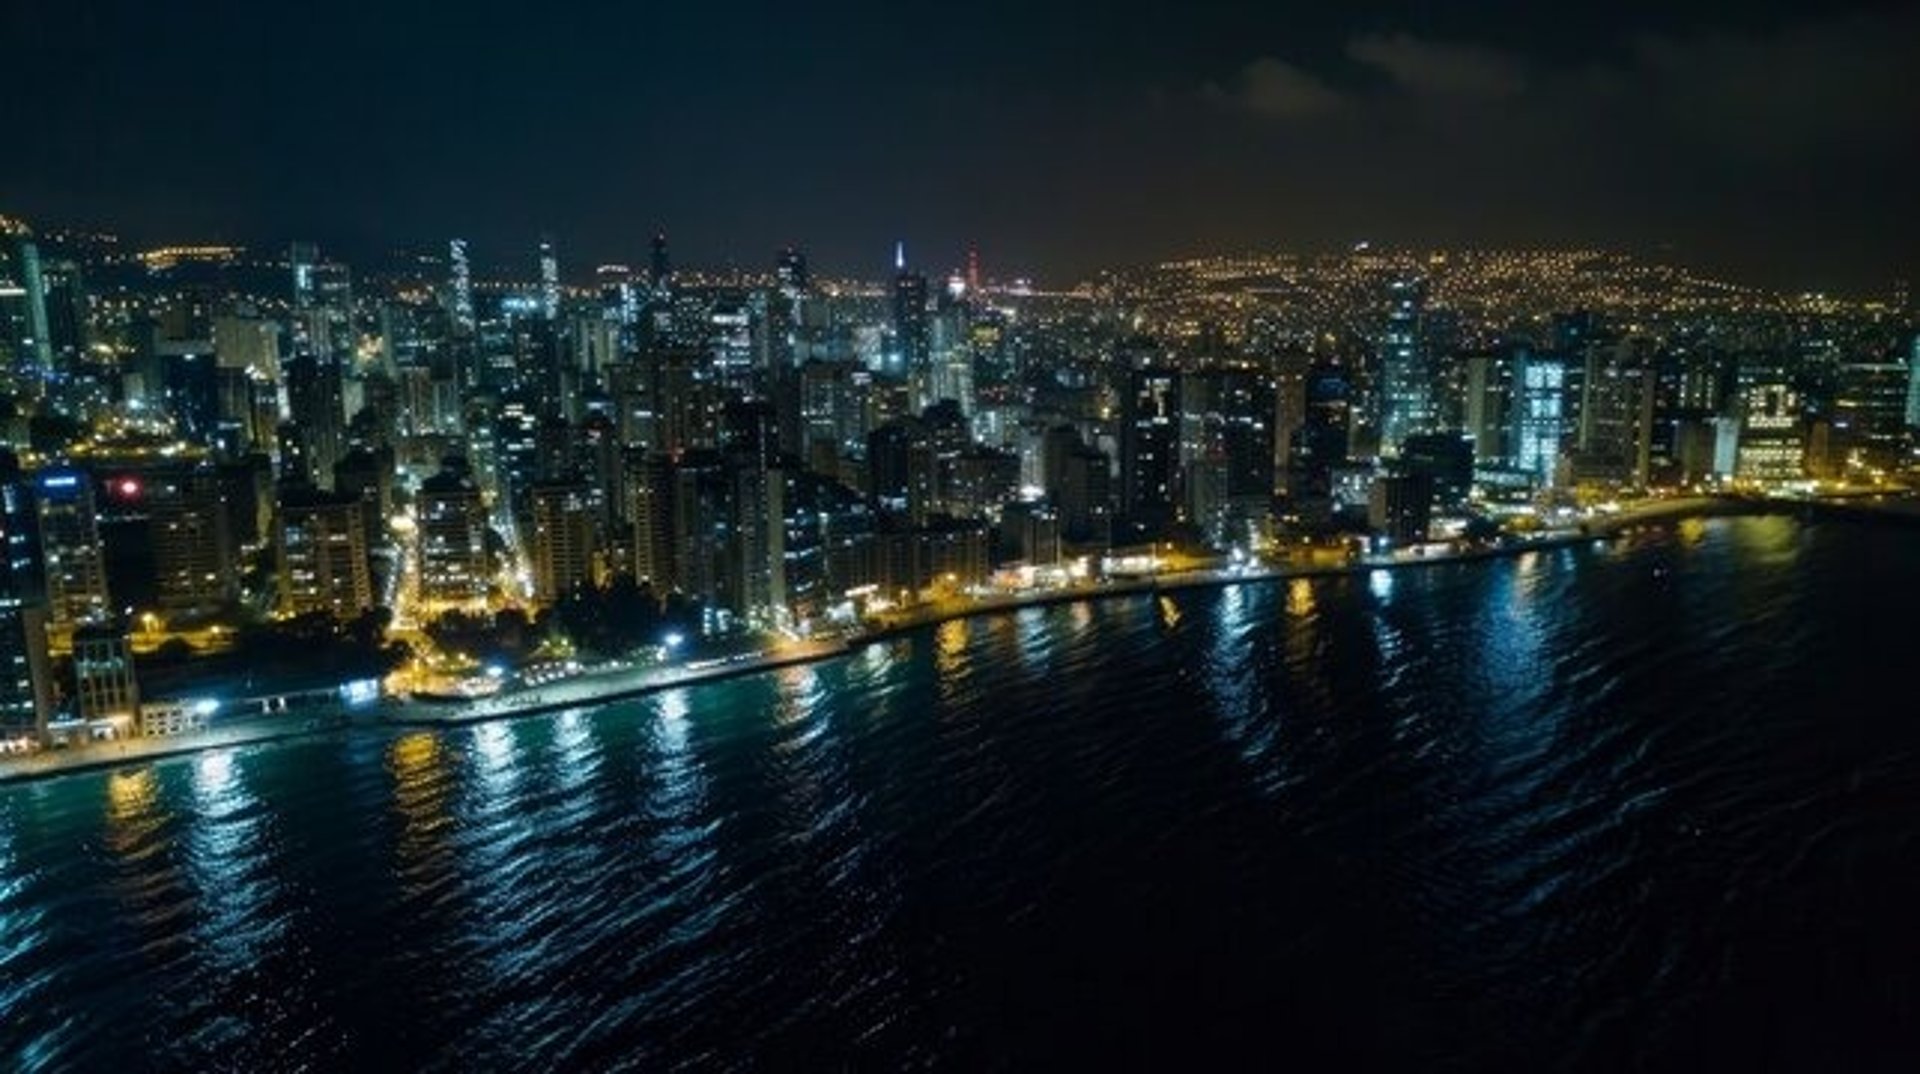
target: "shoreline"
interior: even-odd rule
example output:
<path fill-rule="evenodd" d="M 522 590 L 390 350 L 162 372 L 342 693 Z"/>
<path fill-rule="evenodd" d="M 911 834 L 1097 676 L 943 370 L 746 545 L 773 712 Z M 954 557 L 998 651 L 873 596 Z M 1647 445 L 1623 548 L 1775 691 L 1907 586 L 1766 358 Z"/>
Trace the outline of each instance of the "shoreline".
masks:
<path fill-rule="evenodd" d="M 1583 523 L 1580 531 L 1555 531 L 1497 546 L 1434 554 L 1366 557 L 1348 562 L 1275 567 L 1232 574 L 1210 570 L 1132 579 L 1095 586 L 981 599 L 950 607 L 932 606 L 873 625 L 856 635 L 831 637 L 793 649 L 722 658 L 719 665 L 613 671 L 552 683 L 494 705 L 493 698 L 445 703 L 387 699 L 360 716 L 337 712 L 307 720 L 301 728 L 275 726 L 266 720 L 190 735 L 137 739 L 0 760 L 0 786 L 146 763 L 221 748 L 291 740 L 376 727 L 403 728 L 454 727 L 551 713 L 849 656 L 870 645 L 948 622 L 1065 604 L 1308 578 L 1326 578 L 1488 561 L 1616 539 L 1635 527 L 1698 518 L 1784 513 L 1920 525 L 1920 502 L 1906 501 L 1893 505 L 1713 497 L 1690 497 L 1639 505 L 1608 517 Z"/>

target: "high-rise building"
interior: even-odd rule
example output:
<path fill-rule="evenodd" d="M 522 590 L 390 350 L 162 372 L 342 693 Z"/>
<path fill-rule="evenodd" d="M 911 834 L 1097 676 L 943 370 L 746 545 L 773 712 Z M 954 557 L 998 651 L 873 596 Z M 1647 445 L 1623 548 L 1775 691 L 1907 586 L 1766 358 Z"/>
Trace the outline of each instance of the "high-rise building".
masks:
<path fill-rule="evenodd" d="M 676 586 L 677 578 L 674 565 L 673 524 L 672 516 L 674 485 L 672 457 L 664 453 L 635 451 L 629 458 L 630 471 L 628 482 L 632 527 L 632 572 L 636 582 L 649 587 L 659 597 Z"/>
<path fill-rule="evenodd" d="M 35 536 L 33 497 L 27 484 L 11 479 L 0 485 L 0 741 L 26 737 L 43 741 L 53 710 L 53 682 L 48 654 L 47 621 Z"/>
<path fill-rule="evenodd" d="M 449 241 L 449 274 L 448 311 L 456 331 L 462 334 L 471 334 L 476 326 L 472 287 L 471 269 L 466 239 L 455 238 Z"/>
<path fill-rule="evenodd" d="M 44 740 L 54 707 L 51 667 L 48 654 L 45 606 L 10 595 L 0 595 L 0 741 L 25 737 Z"/>
<path fill-rule="evenodd" d="M 780 623 L 787 613 L 785 471 L 765 465 L 765 460 L 739 456 L 733 460 L 733 503 L 735 510 L 734 540 L 735 574 L 738 580 L 737 611 L 765 623 Z"/>
<path fill-rule="evenodd" d="M 1353 386 L 1349 368 L 1329 362 L 1317 362 L 1305 372 L 1302 387 L 1304 402 L 1302 421 L 1289 446 L 1288 497 L 1296 501 L 1323 501 L 1330 496 L 1332 469 L 1346 460 L 1351 436 Z"/>
<path fill-rule="evenodd" d="M 670 287 L 672 271 L 667 239 L 664 233 L 656 233 L 650 245 L 649 282 L 652 290 L 657 294 L 665 293 Z"/>
<path fill-rule="evenodd" d="M 35 399 L 39 398 L 53 369 L 52 352 L 44 285 L 38 249 L 30 229 L 23 223 L 0 215 L 0 378 L 5 378 L 14 393 Z"/>
<path fill-rule="evenodd" d="M 76 628 L 105 621 L 109 610 L 105 559 L 98 519 L 94 483 L 90 475 L 81 470 L 61 468 L 41 471 L 35 482 L 38 527 L 47 598 L 49 635 L 55 651 L 64 651 Z"/>
<path fill-rule="evenodd" d="M 144 478 L 127 478 L 139 483 L 146 503 L 149 535 L 156 575 L 155 590 L 161 609 L 174 614 L 213 610 L 237 596 L 237 547 L 230 528 L 230 519 L 219 473 L 211 466 L 150 471 Z"/>
<path fill-rule="evenodd" d="M 1843 362 L 1838 366 L 1832 412 L 1832 435 L 1848 475 L 1862 476 L 1893 471 L 1903 464 L 1910 441 L 1906 418 L 1910 378 L 1908 366 L 1895 355 L 1893 360 Z"/>
<path fill-rule="evenodd" d="M 1555 483 L 1562 444 L 1566 431 L 1564 418 L 1566 366 L 1561 359 L 1523 349 L 1515 353 L 1512 366 L 1511 439 L 1515 467 L 1531 476 L 1536 486 L 1547 487 Z"/>
<path fill-rule="evenodd" d="M 538 260 L 540 312 L 543 318 L 550 322 L 558 319 L 560 300 L 559 273 L 557 255 L 551 236 L 542 236 L 539 245 Z"/>
<path fill-rule="evenodd" d="M 41 269 L 43 298 L 52 363 L 51 369 L 57 374 L 75 369 L 85 353 L 90 341 L 89 301 L 80 264 L 68 258 L 41 258 Z"/>
<path fill-rule="evenodd" d="M 1511 463 L 1512 364 L 1509 355 L 1486 350 L 1465 357 L 1464 430 L 1471 440 L 1476 465 L 1482 467 L 1502 467 Z"/>
<path fill-rule="evenodd" d="M 541 482 L 531 489 L 532 549 L 534 596 L 539 603 L 550 605 L 594 580 L 596 548 L 596 517 L 600 509 L 596 491 L 580 480 Z"/>
<path fill-rule="evenodd" d="M 1908 387 L 1905 411 L 1905 421 L 1910 430 L 1920 430 L 1920 334 L 1917 334 L 1910 345 L 1908 359 Z"/>
<path fill-rule="evenodd" d="M 1768 483 L 1798 480 L 1805 476 L 1806 441 L 1799 394 L 1775 370 L 1760 369 L 1741 371 L 1742 383 L 1736 395 L 1738 410 L 1721 424 L 1723 432 L 1733 437 L 1731 474 L 1738 480 Z M 1727 453 L 1724 443 L 1720 450 L 1723 464 Z"/>
<path fill-rule="evenodd" d="M 283 479 L 330 487 L 334 468 L 346 449 L 344 386 L 340 365 L 331 357 L 302 352 L 285 362 L 286 384 L 298 472 L 283 472 Z"/>
<path fill-rule="evenodd" d="M 1428 430 L 1434 425 L 1434 378 L 1430 358 L 1422 338 L 1422 316 L 1424 308 L 1424 287 L 1419 280 L 1399 279 L 1389 285 L 1387 318 L 1379 350 L 1380 452 L 1384 455 L 1397 455 L 1401 442 L 1411 434 Z"/>
<path fill-rule="evenodd" d="M 1574 431 L 1574 450 L 1569 458 L 1575 483 L 1598 482 L 1644 489 L 1650 478 L 1657 379 L 1651 362 L 1625 342 L 1609 345 L 1597 343 L 1585 347 L 1578 422 L 1568 422 Z"/>
<path fill-rule="evenodd" d="M 487 552 L 488 512 L 480 490 L 462 466 L 446 466 L 422 483 L 416 500 L 421 596 L 429 602 L 465 603 L 485 596 L 491 583 Z"/>
<path fill-rule="evenodd" d="M 276 558 L 280 611 L 290 616 L 322 612 L 344 621 L 357 617 L 374 604 L 362 500 L 354 494 L 324 492 L 305 486 L 283 486 L 276 512 Z"/>
<path fill-rule="evenodd" d="M 805 253 L 790 245 L 782 250 L 776 262 L 776 277 L 780 291 L 790 297 L 802 295 L 811 289 L 811 278 Z"/>
<path fill-rule="evenodd" d="M 909 377 L 926 369 L 930 358 L 927 281 L 925 276 L 908 270 L 904 250 L 904 243 L 897 243 L 895 254 L 895 277 L 892 296 L 894 338 L 893 361 L 887 371 L 895 376 Z"/>
<path fill-rule="evenodd" d="M 1369 492 L 1368 519 L 1370 527 L 1379 535 L 1396 544 L 1415 543 L 1426 539 L 1434 493 L 1432 479 L 1425 474 L 1397 474 L 1379 476 L 1373 480 Z"/>
<path fill-rule="evenodd" d="M 937 492 L 937 455 L 923 425 L 916 420 L 907 419 L 877 427 L 867 439 L 867 489 L 883 510 L 908 517 L 916 524 L 923 522 L 933 507 Z"/>
<path fill-rule="evenodd" d="M 1181 500 L 1180 463 L 1182 374 L 1170 370 L 1147 368 L 1130 371 L 1122 408 L 1121 451 L 1121 518 L 1125 538 L 1116 537 L 1116 543 L 1161 539 L 1179 518 Z"/>

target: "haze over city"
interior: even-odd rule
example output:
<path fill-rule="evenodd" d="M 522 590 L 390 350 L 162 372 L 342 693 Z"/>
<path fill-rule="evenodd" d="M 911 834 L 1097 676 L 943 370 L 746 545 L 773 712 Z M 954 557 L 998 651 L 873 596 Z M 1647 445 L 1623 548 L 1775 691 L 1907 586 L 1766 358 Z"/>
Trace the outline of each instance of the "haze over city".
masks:
<path fill-rule="evenodd" d="M 760 265 L 769 246 L 803 244 L 833 274 L 866 274 L 902 234 L 944 266 L 975 244 L 1011 274 L 1070 283 L 1106 268 L 1194 254 L 1339 249 L 1362 239 L 1393 246 L 1604 246 L 1672 257 L 1749 282 L 1802 290 L 1879 290 L 1916 270 L 1911 178 L 1920 168 L 1920 95 L 1906 69 L 1920 48 L 1920 15 L 1903 3 L 1374 4 L 1362 10 L 1313 3 L 1124 5 L 1088 10 L 991 2 L 911 11 L 887 4 L 626 6 L 607 10 L 406 4 L 299 14 L 230 1 L 168 7 L 114 1 L 8 7 L 0 22 L 14 62 L 12 108 L 24 122 L 0 161 L 7 210 L 50 225 L 106 227 L 144 242 L 281 242 L 311 237 L 355 261 L 458 233 L 484 251 L 516 247 L 542 231 L 560 235 L 580 264 L 629 260 L 656 229 L 672 232 L 688 265 Z"/>

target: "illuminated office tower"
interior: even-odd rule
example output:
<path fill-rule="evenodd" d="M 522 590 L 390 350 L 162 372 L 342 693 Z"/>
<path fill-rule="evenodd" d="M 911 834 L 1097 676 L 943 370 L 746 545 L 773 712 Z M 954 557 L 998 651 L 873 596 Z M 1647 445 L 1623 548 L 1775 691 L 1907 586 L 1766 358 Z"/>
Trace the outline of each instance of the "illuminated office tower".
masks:
<path fill-rule="evenodd" d="M 1805 476 L 1805 439 L 1799 395 L 1777 371 L 1755 370 L 1751 375 L 1744 369 L 1736 399 L 1737 412 L 1722 424 L 1721 462 L 1727 453 L 1726 437 L 1733 437 L 1731 474 L 1738 480 L 1769 483 L 1799 480 Z"/>
<path fill-rule="evenodd" d="M 554 321 L 558 318 L 560 299 L 560 289 L 557 257 L 551 236 L 542 236 L 539 245 L 538 260 L 540 312 L 546 321 Z"/>
<path fill-rule="evenodd" d="M 43 298 L 51 360 L 50 370 L 57 375 L 74 370 L 84 354 L 88 343 L 89 320 L 87 295 L 80 265 L 71 259 L 43 259 L 40 266 Z"/>
<path fill-rule="evenodd" d="M 596 267 L 595 275 L 602 317 L 620 327 L 623 342 L 631 346 L 630 329 L 637 325 L 639 318 L 640 292 L 635 285 L 631 268 L 624 264 L 607 264 Z"/>
<path fill-rule="evenodd" d="M 1573 479 L 1577 484 L 1596 481 L 1642 488 L 1649 482 L 1657 379 L 1651 362 L 1625 344 L 1593 344 L 1585 348 L 1578 420 L 1568 422 L 1574 434 L 1575 450 L 1571 457 Z"/>
<path fill-rule="evenodd" d="M 354 345 L 352 280 L 350 269 L 343 263 L 321 259 L 317 246 L 311 243 L 293 243 L 289 249 L 293 307 L 291 320 L 292 354 L 313 355 L 339 361 L 350 355 Z"/>
<path fill-rule="evenodd" d="M 12 596 L 0 595 L 0 739 L 28 737 L 43 741 L 53 710 L 52 672 L 48 654 L 46 610 L 43 606 Z"/>
<path fill-rule="evenodd" d="M 0 741 L 26 737 L 43 740 L 53 711 L 53 682 L 47 644 L 47 618 L 34 536 L 33 495 L 26 483 L 7 482 L 0 491 L 0 591 Z"/>
<path fill-rule="evenodd" d="M 330 488 L 334 466 L 346 451 L 344 388 L 341 367 L 332 357 L 303 352 L 284 362 L 285 383 L 292 422 L 292 436 L 298 443 L 297 462 L 303 469 L 283 476 Z"/>
<path fill-rule="evenodd" d="M 1563 438 L 1565 434 L 1564 401 L 1566 367 L 1560 359 L 1521 349 L 1512 362 L 1511 442 L 1515 468 L 1530 474 L 1538 488 L 1554 485 Z"/>
<path fill-rule="evenodd" d="M 779 623 L 785 615 L 787 605 L 785 483 L 785 471 L 765 465 L 763 460 L 735 459 L 733 498 L 736 517 L 734 527 L 738 610 L 762 623 Z"/>
<path fill-rule="evenodd" d="M 664 233 L 657 233 L 650 242 L 649 283 L 656 295 L 664 293 L 669 289 L 672 273 L 667 239 Z"/>
<path fill-rule="evenodd" d="M 937 492 L 938 457 L 923 425 L 918 420 L 904 419 L 875 428 L 867 439 L 868 492 L 886 511 L 907 517 L 915 525 L 923 523 L 931 510 Z"/>
<path fill-rule="evenodd" d="M 1905 457 L 1910 439 L 1906 419 L 1910 379 L 1908 364 L 1895 358 L 1890 361 L 1841 362 L 1837 369 L 1837 382 L 1832 414 L 1832 433 L 1844 455 L 1846 474 L 1869 476 L 1898 469 Z"/>
<path fill-rule="evenodd" d="M 234 316 L 221 316 L 214 319 L 211 326 L 212 344 L 219 368 L 247 371 L 273 381 L 281 378 L 280 326 L 277 322 L 262 318 L 246 318 Z"/>
<path fill-rule="evenodd" d="M 1401 442 L 1412 433 L 1427 431 L 1434 424 L 1433 376 L 1430 359 L 1421 336 L 1421 319 L 1424 307 L 1424 288 L 1418 280 L 1400 279 L 1390 283 L 1388 313 L 1379 351 L 1380 452 L 1384 455 L 1397 455 Z"/>
<path fill-rule="evenodd" d="M 322 612 L 341 620 L 352 620 L 374 604 L 362 501 L 357 495 L 329 493 L 305 487 L 283 487 L 277 512 L 275 545 L 281 612 L 290 616 Z"/>
<path fill-rule="evenodd" d="M 970 305 L 951 291 L 942 293 L 929 323 L 929 364 L 922 379 L 925 385 L 924 398 L 918 402 L 923 408 L 941 400 L 951 400 L 959 404 L 962 414 L 971 418 L 976 408 Z"/>
<path fill-rule="evenodd" d="M 92 478 L 78 469 L 42 470 L 35 483 L 39 534 L 48 608 L 48 627 L 54 650 L 64 652 L 76 628 L 104 621 L 109 610 L 106 571 Z"/>
<path fill-rule="evenodd" d="M 1242 370 L 1217 370 L 1183 377 L 1182 410 L 1182 466 L 1186 479 L 1186 513 L 1216 546 L 1248 545 L 1261 538 L 1271 510 L 1274 487 L 1274 419 L 1276 411 L 1273 381 L 1264 375 Z"/>
<path fill-rule="evenodd" d="M 926 276 L 907 270 L 903 243 L 897 243 L 895 254 L 895 277 L 892 295 L 894 338 L 893 360 L 887 371 L 896 376 L 911 376 L 926 369 L 930 355 L 930 344 L 927 303 L 928 299 Z"/>
<path fill-rule="evenodd" d="M 736 292 L 717 297 L 708 314 L 708 348 L 710 356 L 709 368 L 714 381 L 724 393 L 739 395 L 753 395 L 755 358 L 753 314 L 745 296 Z"/>
<path fill-rule="evenodd" d="M 789 298 L 805 295 L 811 288 L 811 277 L 805 252 L 790 246 L 782 250 L 776 261 L 776 277 L 780 291 Z"/>
<path fill-rule="evenodd" d="M 30 229 L 23 223 L 0 215 L 0 373 L 19 394 L 38 399 L 53 368 L 44 285 L 38 251 Z"/>
<path fill-rule="evenodd" d="M 217 470 L 208 466 L 189 469 L 172 468 L 154 471 L 144 478 L 124 479 L 137 484 L 147 506 L 149 536 L 156 573 L 156 593 L 162 609 L 173 613 L 212 610 L 237 596 L 237 550 L 230 526 L 230 515 Z"/>
<path fill-rule="evenodd" d="M 1464 404 L 1464 430 L 1472 440 L 1475 465 L 1482 468 L 1504 467 L 1511 461 L 1512 361 L 1507 354 L 1481 351 L 1465 359 L 1466 381 Z"/>
<path fill-rule="evenodd" d="M 462 603 L 484 597 L 491 582 L 487 552 L 488 515 L 481 491 L 461 468 L 446 467 L 422 483 L 416 502 L 421 593 L 427 601 Z"/>
<path fill-rule="evenodd" d="M 657 600 L 675 585 L 673 509 L 674 479 L 672 457 L 663 453 L 635 451 L 628 458 L 629 513 L 632 521 L 632 573 L 637 583 L 649 587 Z"/>
<path fill-rule="evenodd" d="M 538 483 L 531 491 L 533 581 L 535 600 L 549 606 L 593 581 L 596 546 L 596 516 L 601 508 L 595 491 L 579 480 Z"/>
<path fill-rule="evenodd" d="M 476 325 L 469 254 L 466 240 L 456 238 L 449 241 L 449 312 L 455 329 L 463 334 L 472 334 Z"/>
<path fill-rule="evenodd" d="M 1120 512 L 1125 542 L 1116 536 L 1116 543 L 1159 539 L 1178 520 L 1181 501 L 1180 446 L 1182 378 L 1179 372 L 1149 368 L 1131 371 L 1122 407 Z"/>
<path fill-rule="evenodd" d="M 1910 346 L 1907 363 L 1908 367 L 1908 385 L 1905 412 L 1905 422 L 1910 430 L 1920 430 L 1920 335 L 1916 335 Z"/>

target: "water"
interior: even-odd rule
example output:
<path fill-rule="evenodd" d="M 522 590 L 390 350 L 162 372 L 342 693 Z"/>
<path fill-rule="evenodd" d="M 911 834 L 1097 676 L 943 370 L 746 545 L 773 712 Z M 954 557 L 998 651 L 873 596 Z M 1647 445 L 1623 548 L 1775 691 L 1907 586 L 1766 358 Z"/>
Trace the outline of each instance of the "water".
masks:
<path fill-rule="evenodd" d="M 836 661 L 569 713 L 434 732 L 400 731 L 236 750 L 0 790 L 0 1068 L 26 1070 L 530 1069 L 1128 1065 L 1388 1066 L 1448 1070 L 1911 1069 L 1920 1050 L 1920 707 L 1911 700 L 1920 559 L 1912 531 L 1770 518 L 1694 523 L 1625 546 L 1548 551 L 1509 561 L 1034 609 L 931 629 Z"/>

